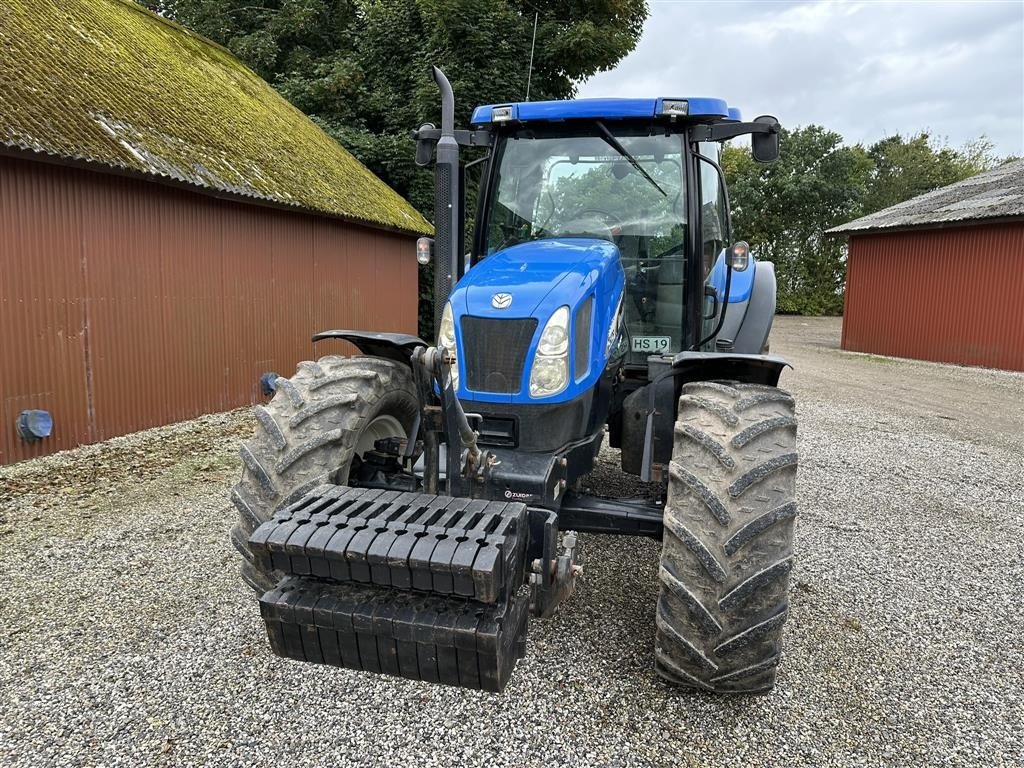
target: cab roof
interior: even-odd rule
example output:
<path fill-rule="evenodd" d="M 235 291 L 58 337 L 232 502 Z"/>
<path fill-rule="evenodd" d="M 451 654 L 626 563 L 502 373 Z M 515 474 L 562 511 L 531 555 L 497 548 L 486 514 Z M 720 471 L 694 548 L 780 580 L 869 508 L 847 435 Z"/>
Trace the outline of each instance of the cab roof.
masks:
<path fill-rule="evenodd" d="M 660 97 L 656 98 L 596 98 L 569 100 L 523 102 L 477 106 L 470 121 L 474 125 L 485 125 L 502 122 L 557 121 L 576 119 L 605 119 L 652 118 L 672 115 L 685 118 L 699 118 L 699 122 L 741 121 L 740 109 L 727 106 L 726 100 L 706 97 Z M 499 109 L 499 118 L 495 119 L 494 110 Z"/>

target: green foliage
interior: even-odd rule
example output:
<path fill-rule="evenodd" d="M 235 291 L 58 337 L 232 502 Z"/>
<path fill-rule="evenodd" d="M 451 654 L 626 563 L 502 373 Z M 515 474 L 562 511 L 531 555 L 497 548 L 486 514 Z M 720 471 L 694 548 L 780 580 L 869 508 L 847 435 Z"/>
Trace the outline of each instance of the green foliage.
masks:
<path fill-rule="evenodd" d="M 863 206 L 863 214 L 875 212 L 937 188 L 951 184 L 993 167 L 998 163 L 991 143 L 983 138 L 967 145 L 960 150 L 935 143 L 927 132 L 908 138 L 897 135 L 884 138 L 870 147 L 868 153 L 874 163 L 872 184 Z"/>
<path fill-rule="evenodd" d="M 779 161 L 765 165 L 755 162 L 745 148 L 726 147 L 723 163 L 730 185 L 734 237 L 748 240 L 760 258 L 773 261 L 777 270 L 779 311 L 807 314 L 835 314 L 842 310 L 842 289 L 845 273 L 842 243 L 823 237 L 823 231 L 858 215 L 869 185 L 872 162 L 862 147 L 843 147 L 841 135 L 818 126 L 783 132 L 780 138 L 781 152 Z"/>
<path fill-rule="evenodd" d="M 565 98 L 573 96 L 576 84 L 597 72 L 611 67 L 636 46 L 647 11 L 645 0 L 600 0 L 586 3 L 570 0 L 534 3 L 511 0 L 245 0 L 143 0 L 146 5 L 224 45 L 276 87 L 293 105 L 312 117 L 353 154 L 429 218 L 433 216 L 433 187 L 429 172 L 415 168 L 409 131 L 424 122 L 439 122 L 439 98 L 429 72 L 430 63 L 443 67 L 456 93 L 457 124 L 466 125 L 474 105 L 522 99 L 526 90 L 535 5 L 540 10 L 530 92 L 531 99 Z M 421 331 L 429 332 L 430 299 L 421 302 Z M 421 292 L 429 294 L 429 280 Z"/>
<path fill-rule="evenodd" d="M 778 308 L 781 313 L 808 314 L 841 314 L 846 266 L 846 245 L 841 239 L 823 237 L 824 230 L 984 171 L 1000 162 L 988 140 L 982 139 L 958 149 L 936 144 L 926 132 L 909 138 L 889 136 L 868 147 L 843 145 L 841 135 L 815 125 L 782 132 L 780 160 L 763 166 L 752 159 L 747 147 L 726 146 L 722 162 L 730 186 L 734 238 L 748 240 L 760 258 L 775 261 L 778 283 Z"/>

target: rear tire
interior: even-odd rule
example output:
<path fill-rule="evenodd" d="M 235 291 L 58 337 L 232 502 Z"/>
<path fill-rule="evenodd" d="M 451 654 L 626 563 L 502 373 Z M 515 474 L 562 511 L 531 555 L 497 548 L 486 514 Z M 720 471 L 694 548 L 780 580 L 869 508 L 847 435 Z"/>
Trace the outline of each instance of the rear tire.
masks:
<path fill-rule="evenodd" d="M 411 372 L 404 364 L 380 358 L 327 356 L 316 362 L 301 362 L 292 379 L 278 378 L 276 394 L 268 404 L 255 406 L 256 430 L 252 439 L 243 442 L 240 451 L 243 463 L 243 476 L 230 495 L 240 517 L 229 538 L 244 558 L 241 567 L 242 580 L 260 594 L 275 585 L 278 576 L 258 571 L 248 545 L 249 535 L 278 509 L 294 501 L 313 488 L 324 483 L 346 485 L 353 456 L 373 447 L 373 440 L 394 435 L 408 436 L 419 408 Z"/>
<path fill-rule="evenodd" d="M 656 671 L 672 684 L 717 693 L 763 692 L 772 689 L 780 656 L 782 628 L 787 615 L 789 574 L 793 563 L 793 543 L 796 511 L 795 484 L 797 466 L 795 405 L 792 396 L 774 387 L 728 382 L 699 382 L 684 385 L 676 424 L 667 503 L 656 622 Z"/>

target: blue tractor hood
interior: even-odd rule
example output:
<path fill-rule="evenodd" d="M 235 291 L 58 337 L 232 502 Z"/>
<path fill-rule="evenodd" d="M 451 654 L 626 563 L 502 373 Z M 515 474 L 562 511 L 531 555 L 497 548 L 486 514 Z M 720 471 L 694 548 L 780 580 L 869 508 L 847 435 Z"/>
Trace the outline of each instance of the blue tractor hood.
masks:
<path fill-rule="evenodd" d="M 605 368 L 609 356 L 608 334 L 624 288 L 624 274 L 617 245 L 605 240 L 586 238 L 553 238 L 522 243 L 488 255 L 469 270 L 457 284 L 450 296 L 459 354 L 460 377 L 459 396 L 477 401 L 525 403 L 538 401 L 529 397 L 529 375 L 540 337 L 549 319 L 561 307 L 569 307 L 571 338 L 578 339 L 571 351 L 573 377 L 564 391 L 541 400 L 547 403 L 568 401 L 593 386 Z M 507 320 L 532 318 L 537 321 L 528 349 L 522 357 L 522 374 L 514 385 L 515 392 L 491 392 L 472 389 L 467 374 L 462 320 L 467 317 Z M 479 343 L 501 343 L 497 338 L 469 340 Z"/>
<path fill-rule="evenodd" d="M 488 256 L 469 271 L 459 283 L 452 295 L 453 309 L 475 316 L 512 318 L 535 317 L 543 323 L 560 305 L 574 305 L 587 289 L 599 281 L 601 275 L 619 261 L 618 248 L 605 240 L 574 238 L 561 238 L 532 241 L 513 246 Z M 493 300 L 497 293 L 509 294 L 512 300 L 501 308 L 495 308 Z"/>

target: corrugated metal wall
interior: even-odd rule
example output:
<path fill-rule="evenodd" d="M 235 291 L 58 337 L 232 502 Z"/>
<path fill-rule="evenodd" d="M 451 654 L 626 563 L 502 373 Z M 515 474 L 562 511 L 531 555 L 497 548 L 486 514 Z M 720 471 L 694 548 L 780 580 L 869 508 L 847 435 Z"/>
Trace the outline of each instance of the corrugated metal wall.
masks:
<path fill-rule="evenodd" d="M 842 341 L 842 349 L 878 354 L 1024 371 L 1024 222 L 1010 224 L 988 225 L 852 236 L 850 241 Z"/>
<path fill-rule="evenodd" d="M 220 200 L 143 181 L 0 157 L 0 459 L 0 465 L 138 430 L 260 401 L 258 377 L 268 370 L 291 376 L 297 361 L 352 348 L 340 342 L 322 341 L 315 350 L 309 339 L 314 331 L 337 327 L 416 332 L 417 276 L 413 238 L 319 217 Z M 56 425 L 52 437 L 31 445 L 19 439 L 14 425 L 19 412 L 33 407 L 52 411 Z"/>

